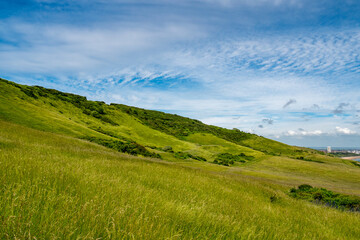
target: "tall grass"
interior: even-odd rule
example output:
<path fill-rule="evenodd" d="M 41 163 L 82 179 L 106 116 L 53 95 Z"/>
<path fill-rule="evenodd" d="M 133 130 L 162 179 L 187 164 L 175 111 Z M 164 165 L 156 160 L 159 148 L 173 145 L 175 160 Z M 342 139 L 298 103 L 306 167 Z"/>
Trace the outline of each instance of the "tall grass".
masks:
<path fill-rule="evenodd" d="M 281 186 L 259 179 L 239 174 L 221 173 L 187 167 L 159 160 L 131 157 L 91 143 L 69 137 L 39 131 L 0 121 L 0 239 L 357 239 L 360 234 L 360 218 L 358 214 L 340 211 L 294 199 L 288 196 Z"/>

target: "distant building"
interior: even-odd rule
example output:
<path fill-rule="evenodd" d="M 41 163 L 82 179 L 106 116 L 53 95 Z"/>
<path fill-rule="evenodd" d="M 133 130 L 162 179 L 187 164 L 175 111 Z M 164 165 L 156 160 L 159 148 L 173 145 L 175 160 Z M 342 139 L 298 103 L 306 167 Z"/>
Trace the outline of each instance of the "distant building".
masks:
<path fill-rule="evenodd" d="M 327 153 L 331 153 L 332 149 L 331 151 L 331 146 L 327 146 Z"/>

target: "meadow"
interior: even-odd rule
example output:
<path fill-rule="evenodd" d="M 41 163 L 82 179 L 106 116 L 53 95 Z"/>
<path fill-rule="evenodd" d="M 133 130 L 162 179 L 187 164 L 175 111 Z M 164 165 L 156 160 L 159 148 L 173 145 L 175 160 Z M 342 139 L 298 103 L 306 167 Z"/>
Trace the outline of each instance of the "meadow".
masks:
<path fill-rule="evenodd" d="M 320 154 L 314 150 L 289 146 L 254 135 L 232 130 L 224 130 L 182 117 L 128 107 L 89 102 L 83 98 L 51 91 L 0 81 L 0 239 L 359 239 L 360 212 L 342 210 L 292 197 L 290 191 L 302 184 L 309 184 L 317 188 L 325 188 L 336 193 L 351 195 L 355 198 L 360 196 L 360 168 L 351 161 Z M 220 157 L 230 157 L 236 160 L 227 166 L 212 163 Z M 136 147 L 134 152 L 122 152 L 127 143 Z M 141 117 L 134 116 L 134 109 Z M 159 115 L 161 120 L 155 121 Z"/>
<path fill-rule="evenodd" d="M 281 186 L 241 174 L 236 175 L 188 167 L 165 161 L 135 157 L 120 153 L 95 144 L 65 136 L 40 131 L 1 121 L 0 128 L 1 137 L 0 166 L 1 172 L 0 187 L 0 239 L 112 239 L 116 238 L 133 239 L 295 239 L 357 239 L 360 234 L 359 226 L 360 218 L 358 213 L 343 211 L 291 198 Z"/>

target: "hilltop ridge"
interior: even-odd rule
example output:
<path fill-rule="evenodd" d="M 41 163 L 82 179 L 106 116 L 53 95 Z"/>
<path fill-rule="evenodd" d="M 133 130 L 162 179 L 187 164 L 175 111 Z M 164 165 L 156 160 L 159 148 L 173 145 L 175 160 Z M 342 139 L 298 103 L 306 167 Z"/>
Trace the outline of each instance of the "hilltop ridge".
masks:
<path fill-rule="evenodd" d="M 4 108 L 1 115 L 3 119 L 11 119 L 19 123 L 42 130 L 48 130 L 60 133 L 69 133 L 73 136 L 99 142 L 105 139 L 115 139 L 120 142 L 132 142 L 147 148 L 146 152 L 153 152 L 157 154 L 170 155 L 160 151 L 166 147 L 170 147 L 176 151 L 189 151 L 197 154 L 203 158 L 216 159 L 216 151 L 212 151 L 203 147 L 193 146 L 195 142 L 198 146 L 204 139 L 204 134 L 211 138 L 219 138 L 225 144 L 232 147 L 237 154 L 251 153 L 255 156 L 260 155 L 281 155 L 300 158 L 310 154 L 315 156 L 320 153 L 314 150 L 289 146 L 257 135 L 243 132 L 237 129 L 232 130 L 205 124 L 197 120 L 171 114 L 113 103 L 109 104 L 99 101 L 89 101 L 86 97 L 37 86 L 25 86 L 1 79 L 3 97 L 11 96 L 17 100 L 11 103 L 16 111 L 10 111 Z M 37 115 L 35 111 L 41 111 L 42 115 Z M 51 119 L 51 124 L 46 123 Z M 3 107 L 11 107 L 7 104 Z M 52 128 L 48 129 L 50 124 Z"/>

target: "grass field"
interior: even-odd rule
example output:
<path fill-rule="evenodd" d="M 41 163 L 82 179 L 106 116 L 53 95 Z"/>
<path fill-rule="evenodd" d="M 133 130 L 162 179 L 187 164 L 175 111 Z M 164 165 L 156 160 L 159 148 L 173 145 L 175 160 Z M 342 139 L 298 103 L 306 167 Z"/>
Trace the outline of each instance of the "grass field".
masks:
<path fill-rule="evenodd" d="M 306 184 L 340 193 L 360 196 L 360 167 L 350 161 L 319 154 L 315 150 L 293 147 L 253 135 L 231 130 L 224 130 L 179 116 L 121 106 L 108 105 L 89 101 L 73 102 L 80 97 L 40 89 L 18 86 L 0 80 L 0 239 L 357 239 L 360 234 L 360 213 L 344 211 L 293 198 L 288 194 L 291 188 Z M 79 138 L 90 137 L 112 141 L 133 141 L 145 147 L 148 151 L 162 155 L 162 159 L 128 155 Z M 221 153 L 244 154 L 253 160 L 237 162 L 228 167 L 211 163 Z M 206 158 L 208 161 L 199 161 L 192 158 L 178 158 L 179 154 L 189 154 Z"/>
<path fill-rule="evenodd" d="M 187 167 L 161 160 L 143 159 L 119 153 L 91 143 L 65 136 L 35 130 L 2 121 L 0 127 L 0 168 L 2 173 L 0 180 L 0 239 L 104 239 L 117 238 L 140 239 L 207 239 L 357 239 L 360 234 L 360 218 L 358 213 L 345 212 L 288 197 L 283 186 L 239 174 L 220 173 Z M 269 200 L 271 196 L 276 196 L 274 201 Z"/>

